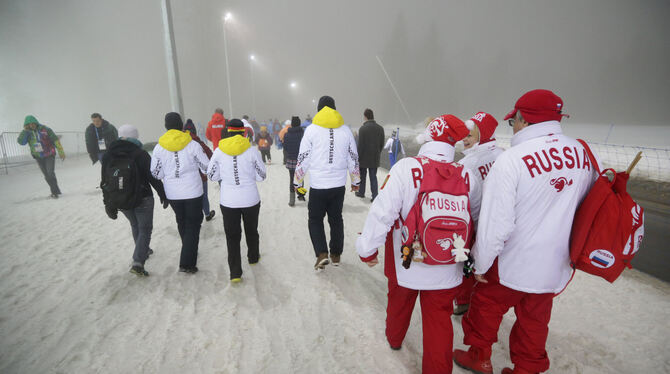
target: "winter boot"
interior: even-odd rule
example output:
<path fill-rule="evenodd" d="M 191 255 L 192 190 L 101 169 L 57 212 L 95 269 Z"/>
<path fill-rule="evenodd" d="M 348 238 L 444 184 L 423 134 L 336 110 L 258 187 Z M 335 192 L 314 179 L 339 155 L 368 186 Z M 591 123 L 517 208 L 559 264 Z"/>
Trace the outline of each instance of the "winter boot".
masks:
<path fill-rule="evenodd" d="M 456 304 L 456 306 L 454 309 L 453 314 L 457 316 L 462 315 L 469 309 L 469 304 Z"/>
<path fill-rule="evenodd" d="M 316 269 L 314 270 L 323 270 L 328 263 L 329 263 L 328 254 L 327 252 L 323 252 L 318 255 L 314 268 Z"/>
<path fill-rule="evenodd" d="M 330 256 L 330 262 L 331 262 L 333 266 L 339 266 L 340 264 L 340 255 L 336 255 L 332 254 Z"/>
<path fill-rule="evenodd" d="M 291 191 L 289 197 L 289 201 L 288 205 L 292 207 L 295 205 L 295 192 Z"/>
<path fill-rule="evenodd" d="M 181 272 L 189 274 L 194 274 L 198 272 L 198 268 L 195 266 L 191 267 L 181 267 L 179 268 L 179 272 Z"/>
<path fill-rule="evenodd" d="M 231 279 L 231 283 L 236 284 L 234 283 L 239 283 L 243 280 L 242 279 L 241 277 L 236 277 L 238 278 L 233 278 Z"/>
<path fill-rule="evenodd" d="M 215 215 L 215 210 L 211 210 L 205 217 L 206 221 L 211 221 Z"/>
<path fill-rule="evenodd" d="M 149 276 L 149 274 L 144 268 L 142 265 L 133 265 L 130 270 L 130 273 L 134 274 L 138 276 L 143 277 Z"/>
<path fill-rule="evenodd" d="M 492 366 L 490 358 L 484 358 L 481 351 L 473 346 L 467 351 L 456 349 L 453 353 L 453 359 L 457 366 L 477 374 L 493 374 Z"/>
<path fill-rule="evenodd" d="M 529 371 L 526 370 L 515 366 L 515 368 L 513 369 L 505 367 L 501 372 L 501 374 L 534 374 L 533 372 Z"/>

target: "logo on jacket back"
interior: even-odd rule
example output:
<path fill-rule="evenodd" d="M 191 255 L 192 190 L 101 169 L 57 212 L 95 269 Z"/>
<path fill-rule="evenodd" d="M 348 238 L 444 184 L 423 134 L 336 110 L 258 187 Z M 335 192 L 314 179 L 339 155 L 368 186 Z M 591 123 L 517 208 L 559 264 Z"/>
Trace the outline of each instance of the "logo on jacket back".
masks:
<path fill-rule="evenodd" d="M 561 177 L 557 178 L 551 179 L 550 184 L 556 188 L 557 192 L 561 192 L 566 186 L 569 186 L 573 184 L 573 180 L 572 179 L 568 180 L 564 177 Z"/>
<path fill-rule="evenodd" d="M 592 265 L 596 266 L 596 267 L 605 269 L 611 267 L 615 263 L 615 259 L 614 255 L 610 252 L 606 250 L 602 249 L 598 249 L 591 252 L 589 256 Z"/>

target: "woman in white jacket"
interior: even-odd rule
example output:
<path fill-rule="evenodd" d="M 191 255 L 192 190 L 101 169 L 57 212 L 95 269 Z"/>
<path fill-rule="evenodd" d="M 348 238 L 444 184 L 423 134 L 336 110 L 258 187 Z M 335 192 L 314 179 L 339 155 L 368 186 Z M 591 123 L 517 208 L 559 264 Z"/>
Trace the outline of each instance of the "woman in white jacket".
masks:
<path fill-rule="evenodd" d="M 401 215 L 405 220 L 417 200 L 423 177 L 423 163 L 415 158 L 405 158 L 395 164 L 377 197 L 372 204 L 361 235 L 356 242 L 356 248 L 361 260 L 372 266 L 377 264 L 377 248 L 385 245 L 384 272 L 388 279 L 388 299 L 386 325 L 386 336 L 391 349 L 400 349 L 409 325 L 417 296 L 420 297 L 423 329 L 423 373 L 451 373 L 452 368 L 451 351 L 453 344 L 453 329 L 451 324 L 452 304 L 463 277 L 463 264 L 429 265 L 422 262 L 412 262 L 409 268 L 403 267 L 400 255 L 403 231 L 398 223 Z M 424 133 L 422 141 L 427 141 L 418 152 L 420 157 L 448 164 L 450 170 L 460 170 L 463 181 L 469 188 L 470 219 L 476 219 L 479 207 L 476 197 L 480 195 L 480 186 L 469 170 L 453 164 L 455 142 L 466 136 L 469 131 L 461 120 L 451 115 L 443 115 L 431 121 Z"/>
<path fill-rule="evenodd" d="M 164 185 L 166 196 L 176 216 L 178 229 L 182 242 L 179 271 L 192 274 L 198 272 L 197 261 L 200 227 L 203 219 L 202 205 L 203 187 L 199 171 L 206 172 L 209 161 L 199 144 L 191 139 L 190 134 L 182 131 L 183 125 L 182 119 L 178 113 L 172 112 L 165 115 L 165 126 L 168 131 L 160 138 L 153 151 L 151 162 L 151 172 L 154 178 L 162 180 Z"/>
<path fill-rule="evenodd" d="M 240 250 L 241 232 L 240 220 L 243 220 L 245 236 L 248 249 L 247 258 L 250 265 L 256 264 L 260 260 L 259 247 L 258 221 L 260 206 L 260 197 L 256 184 L 266 179 L 266 169 L 259 152 L 256 148 L 252 147 L 248 139 L 244 137 L 244 123 L 238 119 L 232 119 L 228 124 L 221 140 L 211 159 L 207 172 L 209 179 L 221 183 L 220 205 L 222 214 L 228 253 L 228 260 L 231 282 L 236 283 L 241 281 L 242 271 Z"/>

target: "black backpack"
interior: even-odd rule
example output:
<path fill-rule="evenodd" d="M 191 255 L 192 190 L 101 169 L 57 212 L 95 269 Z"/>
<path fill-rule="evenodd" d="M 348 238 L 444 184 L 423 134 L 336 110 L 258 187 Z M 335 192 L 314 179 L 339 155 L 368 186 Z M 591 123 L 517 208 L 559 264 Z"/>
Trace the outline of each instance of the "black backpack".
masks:
<path fill-rule="evenodd" d="M 103 198 L 105 205 L 117 209 L 124 210 L 136 208 L 140 199 L 139 186 L 140 188 L 138 168 L 131 154 L 116 154 L 112 155 L 111 159 L 107 164 L 102 174 L 101 188 L 103 192 Z"/>

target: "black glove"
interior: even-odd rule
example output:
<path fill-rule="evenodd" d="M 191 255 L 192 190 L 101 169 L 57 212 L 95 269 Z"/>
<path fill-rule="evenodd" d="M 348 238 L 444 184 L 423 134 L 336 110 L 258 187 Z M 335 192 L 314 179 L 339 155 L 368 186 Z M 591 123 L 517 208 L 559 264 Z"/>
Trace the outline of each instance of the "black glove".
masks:
<path fill-rule="evenodd" d="M 167 208 L 169 205 L 169 200 L 166 198 L 162 199 L 160 199 L 160 201 L 162 205 L 163 209 L 167 209 Z"/>
<path fill-rule="evenodd" d="M 118 215 L 118 213 L 117 209 L 109 207 L 110 206 L 105 206 L 105 209 L 107 216 L 113 220 L 116 220 Z"/>
<path fill-rule="evenodd" d="M 466 278 L 470 277 L 474 270 L 474 261 L 473 257 L 469 254 L 468 255 L 468 259 L 464 263 L 463 271 L 464 275 Z"/>

